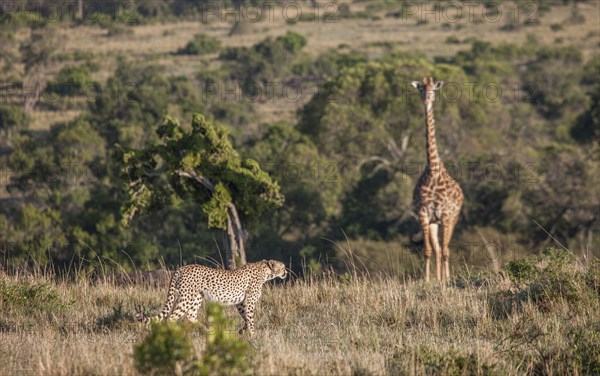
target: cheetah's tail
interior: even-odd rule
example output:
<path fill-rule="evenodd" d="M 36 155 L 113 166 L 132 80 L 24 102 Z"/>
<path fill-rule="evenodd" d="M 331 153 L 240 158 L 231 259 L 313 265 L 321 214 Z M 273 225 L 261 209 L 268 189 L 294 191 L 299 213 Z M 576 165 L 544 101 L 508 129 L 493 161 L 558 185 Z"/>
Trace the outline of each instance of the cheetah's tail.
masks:
<path fill-rule="evenodd" d="M 145 323 L 149 323 L 153 319 L 159 321 L 164 319 L 169 316 L 169 315 L 172 310 L 176 297 L 178 293 L 178 284 L 180 277 L 179 271 L 176 271 L 173 275 L 171 279 L 166 301 L 164 307 L 160 313 L 156 316 L 152 318 L 148 317 L 142 319 Z"/>

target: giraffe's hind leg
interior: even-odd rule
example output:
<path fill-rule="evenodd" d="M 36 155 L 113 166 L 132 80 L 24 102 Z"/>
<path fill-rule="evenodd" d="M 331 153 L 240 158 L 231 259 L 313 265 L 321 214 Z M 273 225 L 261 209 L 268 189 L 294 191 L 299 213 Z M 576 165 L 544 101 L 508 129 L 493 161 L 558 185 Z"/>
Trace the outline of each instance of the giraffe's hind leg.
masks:
<path fill-rule="evenodd" d="M 438 231 L 439 227 L 437 223 L 433 223 L 429 225 L 430 241 L 435 253 L 436 265 L 436 276 L 438 281 L 443 280 L 442 271 L 441 253 L 441 249 L 439 241 Z"/>

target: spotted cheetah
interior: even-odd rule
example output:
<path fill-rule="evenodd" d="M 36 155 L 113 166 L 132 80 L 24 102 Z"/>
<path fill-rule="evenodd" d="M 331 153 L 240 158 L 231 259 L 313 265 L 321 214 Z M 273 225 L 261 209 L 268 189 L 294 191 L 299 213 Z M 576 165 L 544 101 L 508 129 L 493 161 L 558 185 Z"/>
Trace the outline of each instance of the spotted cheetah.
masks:
<path fill-rule="evenodd" d="M 197 322 L 197 313 L 204 299 L 227 305 L 235 305 L 244 321 L 244 325 L 240 332 L 248 330 L 251 337 L 254 333 L 254 315 L 255 305 L 260 297 L 263 284 L 267 281 L 278 277 L 283 279 L 288 275 L 284 263 L 273 260 L 264 260 L 256 263 L 251 263 L 234 270 L 213 269 L 200 265 L 189 265 L 179 268 L 173 275 L 164 307 L 159 315 L 152 317 L 145 317 L 141 314 L 136 315 L 137 320 L 147 323 L 153 320 L 160 321 L 168 317 L 169 320 L 177 320 L 186 315 L 191 322 Z M 173 311 L 172 309 L 175 302 L 177 303 Z"/>

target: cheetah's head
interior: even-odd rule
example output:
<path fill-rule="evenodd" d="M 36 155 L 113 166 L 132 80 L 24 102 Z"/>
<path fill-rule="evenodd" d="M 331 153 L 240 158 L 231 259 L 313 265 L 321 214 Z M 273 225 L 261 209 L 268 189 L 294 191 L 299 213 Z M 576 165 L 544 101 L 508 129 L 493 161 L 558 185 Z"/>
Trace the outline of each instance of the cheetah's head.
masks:
<path fill-rule="evenodd" d="M 275 278 L 278 277 L 282 279 L 285 279 L 287 275 L 287 271 L 285 265 L 281 262 L 274 260 L 263 260 L 263 263 L 267 266 L 268 270 L 268 275 L 266 279 L 266 280 L 270 280 Z"/>

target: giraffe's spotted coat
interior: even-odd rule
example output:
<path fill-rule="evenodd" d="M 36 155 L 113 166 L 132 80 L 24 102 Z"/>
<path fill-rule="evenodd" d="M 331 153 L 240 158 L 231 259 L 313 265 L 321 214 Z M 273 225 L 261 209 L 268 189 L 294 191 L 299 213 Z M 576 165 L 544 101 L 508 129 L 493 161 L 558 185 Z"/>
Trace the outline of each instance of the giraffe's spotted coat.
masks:
<path fill-rule="evenodd" d="M 422 83 L 416 81 L 411 84 L 420 91 L 422 100 L 425 107 L 426 122 L 427 166 L 415 187 L 413 195 L 413 201 L 423 233 L 425 259 L 426 257 L 425 274 L 426 281 L 430 279 L 429 272 L 432 252 L 432 248 L 435 253 L 436 261 L 436 278 L 443 281 L 449 277 L 449 244 L 463 204 L 464 196 L 459 184 L 448 174 L 438 154 L 435 136 L 435 122 L 433 114 L 433 103 L 435 99 L 435 91 L 443 86 L 441 82 L 436 83 L 430 77 L 423 79 Z M 438 227 L 441 227 L 441 240 L 438 236 Z"/>
<path fill-rule="evenodd" d="M 185 316 L 192 322 L 197 321 L 197 313 L 203 300 L 214 301 L 227 305 L 235 305 L 244 320 L 244 326 L 241 331 L 248 330 L 252 337 L 254 330 L 254 321 L 255 305 L 260 297 L 263 284 L 267 281 L 278 277 L 282 279 L 286 278 L 287 272 L 284 264 L 274 260 L 264 260 L 259 262 L 249 264 L 234 270 L 213 269 L 200 265 L 189 265 L 179 268 L 173 275 L 164 307 L 160 314 L 151 318 L 138 315 L 137 319 L 146 323 L 155 320 L 159 321 L 165 319 L 176 320 Z"/>

